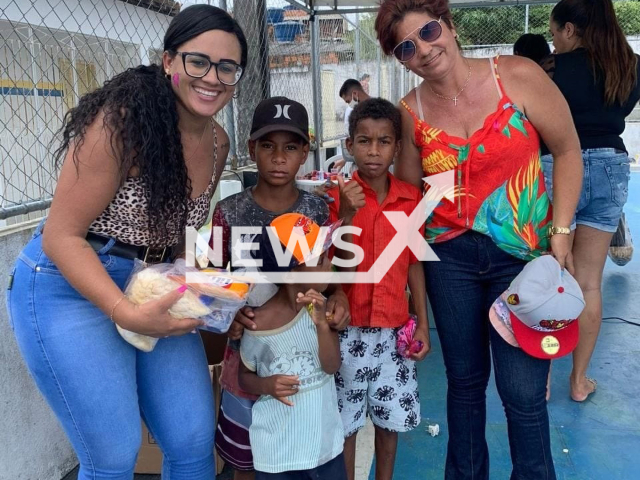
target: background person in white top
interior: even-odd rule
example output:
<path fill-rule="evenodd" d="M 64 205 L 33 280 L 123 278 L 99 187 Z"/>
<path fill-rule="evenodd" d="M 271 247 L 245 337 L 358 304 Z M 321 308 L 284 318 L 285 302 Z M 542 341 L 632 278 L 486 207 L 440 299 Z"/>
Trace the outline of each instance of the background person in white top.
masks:
<path fill-rule="evenodd" d="M 343 157 L 346 162 L 354 162 L 354 159 L 348 151 L 345 144 L 349 129 L 349 117 L 355 106 L 360 102 L 369 99 L 370 97 L 363 87 L 363 86 L 357 79 L 349 79 L 344 82 L 339 91 L 339 96 L 344 100 L 347 105 L 344 116 L 344 130 L 346 134 L 345 138 L 341 140 L 341 148 Z"/>

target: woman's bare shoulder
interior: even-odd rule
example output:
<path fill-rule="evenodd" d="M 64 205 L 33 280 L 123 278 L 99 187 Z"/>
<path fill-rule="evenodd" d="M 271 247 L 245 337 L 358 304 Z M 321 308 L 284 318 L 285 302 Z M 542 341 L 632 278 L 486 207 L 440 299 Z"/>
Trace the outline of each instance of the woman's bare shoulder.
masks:
<path fill-rule="evenodd" d="M 546 75 L 542 67 L 532 60 L 521 56 L 507 55 L 499 56 L 498 67 L 498 71 L 504 82 L 513 82 L 517 83 L 524 82 L 526 86 L 530 81 L 541 77 L 545 77 Z"/>

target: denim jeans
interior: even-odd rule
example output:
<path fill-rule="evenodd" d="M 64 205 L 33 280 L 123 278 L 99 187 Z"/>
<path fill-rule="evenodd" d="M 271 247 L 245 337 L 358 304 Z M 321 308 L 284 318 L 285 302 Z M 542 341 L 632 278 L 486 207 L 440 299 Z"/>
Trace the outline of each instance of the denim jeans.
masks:
<path fill-rule="evenodd" d="M 141 414 L 164 454 L 163 477 L 173 480 L 211 480 L 216 477 L 213 453 L 215 416 L 212 390 L 205 353 L 199 335 L 190 334 L 161 339 L 152 353 L 143 353 L 123 340 L 108 317 L 75 290 L 42 251 L 40 227 L 19 256 L 7 295 L 9 315 L 20 350 L 32 376 L 63 427 L 78 457 L 80 464 L 79 480 L 131 480 L 141 440 Z M 103 266 L 122 289 L 134 265 L 130 260 L 108 254 L 111 242 L 98 253 Z"/>
<path fill-rule="evenodd" d="M 447 480 L 485 480 L 490 478 L 488 450 L 485 436 L 486 414 L 486 390 L 490 375 L 492 355 L 496 385 L 506 413 L 510 448 L 513 467 L 511 480 L 556 480 L 550 447 L 549 421 L 545 397 L 550 361 L 534 358 L 507 343 L 490 325 L 488 314 L 491 305 L 523 268 L 526 263 L 502 251 L 486 236 L 470 231 L 454 239 L 431 246 L 441 261 L 437 262 L 425 262 L 426 285 L 442 347 L 448 383 L 447 402 L 447 416 L 449 435 L 445 474 Z"/>

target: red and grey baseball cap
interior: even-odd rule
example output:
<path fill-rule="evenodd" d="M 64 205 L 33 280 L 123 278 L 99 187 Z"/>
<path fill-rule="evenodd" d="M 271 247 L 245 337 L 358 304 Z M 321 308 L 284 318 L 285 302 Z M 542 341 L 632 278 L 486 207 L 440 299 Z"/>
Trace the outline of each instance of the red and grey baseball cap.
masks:
<path fill-rule="evenodd" d="M 495 301 L 490 310 L 490 321 L 498 333 L 511 345 L 522 348 L 526 353 L 536 358 L 547 359 L 559 358 L 572 352 L 577 345 L 579 338 L 579 329 L 578 318 L 585 306 L 583 294 L 577 282 L 566 269 L 562 270 L 559 264 L 553 256 L 545 255 L 530 261 L 512 282 L 508 289 Z"/>
<path fill-rule="evenodd" d="M 256 140 L 268 133 L 276 131 L 287 131 L 297 134 L 302 137 L 305 142 L 309 143 L 309 123 L 308 114 L 306 108 L 300 103 L 285 97 L 280 96 L 267 99 L 260 102 L 254 112 L 250 134 L 250 140 Z"/>

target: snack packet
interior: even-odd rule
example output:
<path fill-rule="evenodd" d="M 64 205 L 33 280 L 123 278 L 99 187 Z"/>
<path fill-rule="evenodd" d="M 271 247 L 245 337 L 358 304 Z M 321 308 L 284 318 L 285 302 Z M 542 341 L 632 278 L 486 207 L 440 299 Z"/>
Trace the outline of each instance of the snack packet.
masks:
<path fill-rule="evenodd" d="M 206 324 L 199 328 L 218 333 L 226 333 L 239 309 L 245 305 L 252 285 L 239 274 L 231 274 L 225 270 L 217 269 L 209 269 L 199 270 L 193 267 L 187 267 L 183 259 L 179 259 L 173 264 L 156 264 L 145 268 L 141 261 L 137 263 L 125 289 L 126 296 L 133 303 L 140 305 L 160 297 L 178 288 L 183 285 L 187 286 L 187 290 L 177 302 L 167 312 L 174 318 L 189 318 L 200 319 Z M 117 326 L 121 335 L 128 342 L 143 351 L 150 352 L 155 346 L 157 339 L 125 330 Z M 186 272 L 198 273 L 199 283 L 186 283 Z"/>

